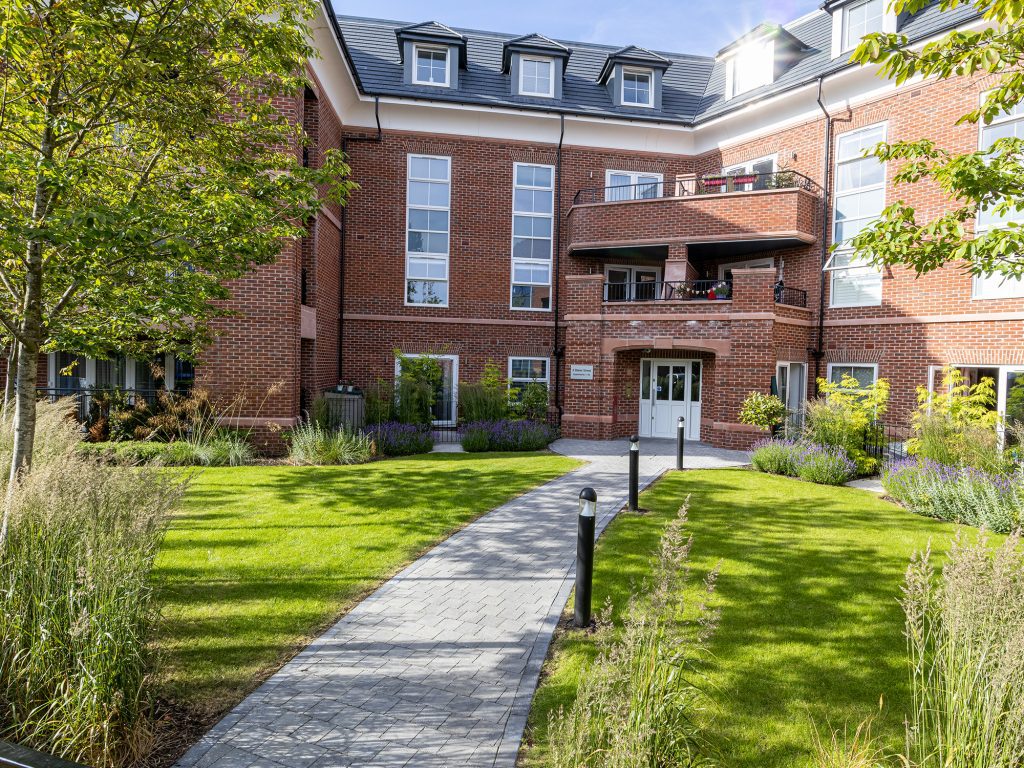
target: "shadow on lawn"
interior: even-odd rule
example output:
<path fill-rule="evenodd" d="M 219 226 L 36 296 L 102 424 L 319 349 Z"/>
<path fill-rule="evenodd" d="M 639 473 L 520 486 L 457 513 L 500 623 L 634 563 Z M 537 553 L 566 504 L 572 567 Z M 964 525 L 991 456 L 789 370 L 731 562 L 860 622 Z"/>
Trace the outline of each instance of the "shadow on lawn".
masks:
<path fill-rule="evenodd" d="M 632 586 L 650 573 L 650 561 L 664 526 L 688 494 L 691 498 L 688 531 L 694 539 L 691 563 L 696 580 L 720 563 L 715 602 L 722 608 L 721 624 L 710 646 L 712 657 L 707 672 L 716 711 L 711 728 L 723 752 L 723 766 L 793 766 L 812 749 L 811 722 L 823 731 L 856 724 L 878 712 L 879 696 L 885 697 L 885 711 L 876 719 L 874 731 L 895 748 L 902 733 L 902 716 L 909 706 L 900 589 L 910 556 L 932 540 L 935 551 L 944 552 L 955 527 L 919 517 L 859 490 L 844 488 L 826 488 L 737 469 L 708 472 L 671 474 L 641 500 L 653 512 L 649 517 L 621 516 L 597 553 L 596 600 L 609 596 L 617 607 L 626 605 Z M 549 702 L 564 697 L 571 686 L 561 685 L 544 696 Z M 593 647 L 574 645 L 575 650 L 592 659 Z"/>

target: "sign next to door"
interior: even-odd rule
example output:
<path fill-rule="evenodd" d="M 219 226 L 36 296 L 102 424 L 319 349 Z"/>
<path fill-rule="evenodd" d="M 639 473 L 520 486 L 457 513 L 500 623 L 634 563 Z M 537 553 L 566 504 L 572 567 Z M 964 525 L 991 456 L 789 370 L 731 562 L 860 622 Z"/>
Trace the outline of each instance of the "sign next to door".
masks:
<path fill-rule="evenodd" d="M 570 365 L 570 378 L 574 380 L 593 380 L 594 374 L 594 365 Z"/>

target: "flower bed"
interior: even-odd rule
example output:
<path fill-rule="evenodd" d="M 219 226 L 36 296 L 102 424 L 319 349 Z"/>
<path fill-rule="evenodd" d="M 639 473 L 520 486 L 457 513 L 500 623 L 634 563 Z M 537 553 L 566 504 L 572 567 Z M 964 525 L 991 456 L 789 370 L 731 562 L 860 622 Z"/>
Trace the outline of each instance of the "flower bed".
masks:
<path fill-rule="evenodd" d="M 841 485 L 857 475 L 857 466 L 844 449 L 836 446 L 790 440 L 766 439 L 754 444 L 751 458 L 754 468 L 765 473 L 796 477 L 819 484 L 830 485 Z"/>
<path fill-rule="evenodd" d="M 464 426 L 461 431 L 461 442 L 465 452 L 504 451 L 532 451 L 544 449 L 556 438 L 557 434 L 553 428 L 543 423 L 526 420 L 476 421 Z"/>
<path fill-rule="evenodd" d="M 432 451 L 434 443 L 431 427 L 426 424 L 410 424 L 393 421 L 388 421 L 375 426 L 366 428 L 364 432 L 375 440 L 377 453 L 386 456 L 402 456 L 426 453 Z"/>
<path fill-rule="evenodd" d="M 1024 524 L 1024 476 L 1019 472 L 1007 475 L 994 474 L 970 467 L 954 467 L 928 459 L 908 459 L 887 464 L 882 472 L 882 483 L 887 493 L 914 513 L 933 518 L 980 527 L 999 533 L 1009 532 Z"/>

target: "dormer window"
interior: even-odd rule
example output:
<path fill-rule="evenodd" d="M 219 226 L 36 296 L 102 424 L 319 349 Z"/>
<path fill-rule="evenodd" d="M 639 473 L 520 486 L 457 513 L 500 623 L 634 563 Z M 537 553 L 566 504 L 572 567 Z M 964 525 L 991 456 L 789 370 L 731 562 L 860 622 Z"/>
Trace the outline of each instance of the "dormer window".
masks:
<path fill-rule="evenodd" d="M 413 84 L 449 87 L 449 81 L 448 48 L 416 45 L 414 57 Z"/>
<path fill-rule="evenodd" d="M 549 58 L 536 57 L 521 55 L 519 61 L 519 94 L 526 96 L 551 97 L 555 95 L 554 61 Z"/>
<path fill-rule="evenodd" d="M 726 99 L 771 83 L 775 69 L 774 40 L 763 40 L 743 45 L 726 64 Z"/>
<path fill-rule="evenodd" d="M 623 105 L 649 107 L 653 107 L 652 71 L 646 70 L 624 68 L 622 76 L 622 93 L 621 100 Z"/>
<path fill-rule="evenodd" d="M 851 53 L 861 42 L 864 36 L 874 33 L 895 33 L 899 25 L 899 18 L 895 12 L 889 9 L 889 0 L 829 0 L 823 7 L 832 14 L 833 21 L 832 42 L 832 58 Z"/>
<path fill-rule="evenodd" d="M 883 31 L 885 11 L 885 0 L 863 0 L 847 6 L 842 9 L 843 41 L 843 51 L 850 51 L 856 48 L 864 36 L 869 34 Z"/>

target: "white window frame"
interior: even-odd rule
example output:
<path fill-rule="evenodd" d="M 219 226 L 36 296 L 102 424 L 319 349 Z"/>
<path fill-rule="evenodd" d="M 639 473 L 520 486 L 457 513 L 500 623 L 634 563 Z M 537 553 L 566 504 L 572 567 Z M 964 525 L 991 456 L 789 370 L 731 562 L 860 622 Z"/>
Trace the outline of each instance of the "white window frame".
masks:
<path fill-rule="evenodd" d="M 620 95 L 620 101 L 623 106 L 653 108 L 655 99 L 654 98 L 655 79 L 653 70 L 643 68 L 627 67 L 623 66 L 621 70 Z M 625 97 L 625 82 L 627 74 L 634 76 L 642 76 L 647 78 L 648 84 L 648 101 L 645 103 L 641 102 L 627 101 Z"/>
<path fill-rule="evenodd" d="M 873 0 L 860 0 L 860 2 L 852 2 L 833 11 L 832 44 L 832 58 L 836 58 L 855 49 L 859 42 L 849 47 L 845 47 L 846 28 L 848 12 L 851 8 L 863 5 Z M 897 32 L 897 15 L 889 9 L 889 0 L 881 0 L 883 6 L 882 27 L 881 32 L 890 34 Z"/>
<path fill-rule="evenodd" d="M 834 368 L 870 368 L 872 371 L 872 384 L 878 383 L 878 369 L 879 367 L 877 363 L 855 362 L 842 362 L 840 363 L 828 363 L 826 373 L 827 381 L 832 382 L 832 374 Z"/>
<path fill-rule="evenodd" d="M 437 87 L 450 87 L 450 49 L 444 46 L 430 45 L 426 45 L 414 43 L 413 48 L 412 75 L 411 79 L 413 84 Z M 445 66 L 444 68 L 445 78 L 443 82 L 435 82 L 431 80 L 420 80 L 418 74 L 418 60 L 420 52 L 441 53 L 445 56 Z"/>
<path fill-rule="evenodd" d="M 837 260 L 850 255 L 851 248 L 839 248 L 831 253 L 823 269 L 830 273 L 829 300 L 830 308 L 877 306 L 882 305 L 882 271 L 869 265 L 852 263 L 837 265 Z M 841 164 L 864 159 L 859 157 L 840 160 L 839 147 L 842 139 L 882 128 L 881 141 L 888 141 L 888 122 L 884 121 L 839 134 L 836 139 L 836 154 L 833 169 L 832 244 L 836 245 L 837 217 L 840 199 L 851 195 L 882 190 L 882 209 L 886 206 L 888 169 L 887 163 L 880 163 L 883 167 L 882 179 L 880 183 L 843 191 L 837 190 Z M 869 303 L 859 302 L 836 303 L 835 279 L 837 271 L 868 276 L 878 276 L 878 291 L 877 300 L 873 300 Z"/>
<path fill-rule="evenodd" d="M 637 281 L 636 276 L 636 271 L 654 272 L 656 276 L 654 283 L 656 296 L 661 294 L 657 287 L 664 283 L 662 267 L 656 266 L 630 265 L 626 264 L 606 264 L 604 268 L 604 282 L 603 301 L 609 301 L 608 294 L 609 274 L 611 270 L 619 270 L 629 272 L 631 279 L 625 284 L 631 286 L 625 295 L 629 298 L 622 300 L 635 301 Z"/>
<path fill-rule="evenodd" d="M 163 389 L 171 391 L 176 390 L 175 372 L 176 354 L 164 352 L 164 384 Z M 96 358 L 85 356 L 85 366 L 79 377 L 81 386 L 86 389 L 93 389 L 96 385 Z M 116 355 L 124 360 L 125 370 L 125 378 L 124 391 L 130 391 L 136 389 L 136 365 L 140 360 L 122 355 Z M 47 388 L 56 390 L 59 370 L 57 363 L 58 352 L 48 352 L 47 357 Z"/>
<path fill-rule="evenodd" d="M 520 55 L 519 64 L 519 84 L 518 89 L 519 95 L 539 97 L 553 98 L 555 94 L 555 70 L 554 59 L 547 57 L 524 55 Z M 524 86 L 524 79 L 525 75 L 523 65 L 526 61 L 545 64 L 549 67 L 548 91 L 544 92 L 527 90 Z"/>
<path fill-rule="evenodd" d="M 775 268 L 775 264 L 774 257 L 763 257 L 759 258 L 751 259 L 741 261 L 719 264 L 718 269 L 718 280 L 725 280 L 725 272 L 728 270 L 743 269 L 766 268 Z"/>
<path fill-rule="evenodd" d="M 453 174 L 451 157 L 411 153 L 407 157 L 406 188 L 406 217 L 404 234 L 405 264 L 405 279 L 402 286 L 404 306 L 421 307 L 444 308 L 449 306 L 451 288 L 450 269 L 451 241 L 452 241 L 451 208 L 452 178 Z M 448 163 L 448 205 L 444 207 L 425 205 L 412 206 L 409 193 L 412 181 L 430 181 L 436 183 L 436 180 L 413 178 L 412 173 L 413 159 L 444 160 Z M 419 210 L 444 210 L 448 216 L 448 248 L 445 254 L 432 254 L 409 251 L 409 235 L 412 211 L 414 207 Z M 443 263 L 445 268 L 445 278 L 430 279 L 436 282 L 444 282 L 446 286 L 446 297 L 443 303 L 409 302 L 408 284 L 410 279 L 409 270 L 410 262 L 412 258 Z"/>
<path fill-rule="evenodd" d="M 985 281 L 993 279 L 996 275 L 984 277 L 972 275 L 971 300 L 986 301 L 1005 299 L 1024 298 L 1024 278 L 1016 280 L 1007 277 L 999 286 L 984 291 Z M 1012 114 L 1001 113 L 989 125 L 985 125 L 983 121 L 979 121 L 978 136 L 978 146 L 980 152 L 989 148 L 984 145 L 984 137 L 985 129 L 998 125 L 1008 123 L 1024 122 L 1024 108 L 1020 113 Z M 979 219 L 975 224 L 975 234 L 982 234 L 999 225 L 992 223 L 982 224 Z M 1024 224 L 1024 212 L 1020 212 L 1005 221 Z M 985 99 L 989 92 L 985 91 L 979 94 L 979 104 L 983 104 Z"/>
<path fill-rule="evenodd" d="M 550 392 L 550 380 L 551 376 L 550 363 L 550 358 L 546 357 L 514 355 L 508 357 L 507 367 L 509 388 L 517 386 L 517 382 L 528 384 L 534 382 L 543 383 Z M 523 360 L 532 362 L 543 361 L 545 365 L 545 376 L 543 379 L 537 378 L 532 378 L 528 380 L 513 378 L 512 371 L 513 361 L 523 361 Z"/>
<path fill-rule="evenodd" d="M 628 171 L 612 169 L 606 169 L 605 176 L 605 202 L 617 202 L 637 200 L 656 199 L 664 197 L 664 178 L 662 173 L 650 172 Z M 640 177 L 658 179 L 650 185 L 656 187 L 657 194 L 650 198 L 638 196 L 640 181 Z M 630 185 L 620 185 L 613 187 L 611 180 L 613 175 L 621 175 L 630 177 Z M 624 187 L 629 191 L 629 196 L 619 200 L 609 197 L 612 189 L 618 189 Z"/>
<path fill-rule="evenodd" d="M 455 426 L 458 422 L 459 382 L 459 356 L 450 354 L 408 353 L 402 352 L 400 357 L 395 356 L 394 371 L 396 385 L 401 372 L 401 357 L 413 359 L 427 358 L 452 361 L 452 383 L 451 387 L 452 403 L 452 420 L 432 420 L 432 426 Z"/>
<path fill-rule="evenodd" d="M 1011 365 L 968 363 L 953 362 L 946 365 L 929 365 L 928 370 L 928 379 L 927 384 L 930 404 L 936 392 L 936 384 L 941 382 L 940 375 L 948 368 L 989 368 L 999 371 L 995 382 L 996 394 L 996 411 L 999 415 L 1000 421 L 998 428 L 1001 441 L 1005 432 L 1006 409 L 1008 392 L 1006 386 L 1007 373 L 1024 373 L 1024 365 L 1017 364 Z"/>
<path fill-rule="evenodd" d="M 515 285 L 552 288 L 554 261 L 554 249 L 556 245 L 554 241 L 555 174 L 555 166 L 535 163 L 514 162 L 513 169 L 511 234 L 510 241 L 511 246 L 510 279 L 510 309 L 515 311 L 548 312 L 554 311 L 550 301 L 551 294 L 549 294 L 549 307 L 513 307 Z M 515 208 L 515 191 L 520 188 L 518 184 L 518 171 L 520 167 L 543 168 L 550 170 L 552 183 L 550 188 L 544 187 L 524 186 L 523 189 L 550 191 L 552 196 L 552 211 L 550 215 L 539 214 L 532 212 L 517 212 Z M 517 216 L 536 218 L 549 218 L 551 228 L 549 259 L 519 258 L 515 257 L 515 220 Z M 516 282 L 515 277 L 515 269 L 518 263 L 525 266 L 543 265 L 548 267 L 548 282 Z"/>
<path fill-rule="evenodd" d="M 775 58 L 775 41 L 771 39 L 752 40 L 734 51 L 725 62 L 725 96 L 726 100 L 754 90 L 774 82 Z M 744 71 L 744 64 L 748 67 L 763 68 L 763 73 L 757 81 L 739 89 L 737 80 Z M 747 61 L 756 49 L 760 61 Z"/>
<path fill-rule="evenodd" d="M 737 163 L 732 164 L 722 169 L 720 175 L 724 177 L 753 174 L 755 165 L 769 161 L 771 164 L 772 170 L 768 173 L 776 173 L 778 168 L 778 153 L 772 154 Z M 729 191 L 750 191 L 754 188 L 749 184 L 743 184 L 741 189 L 735 187 Z"/>

